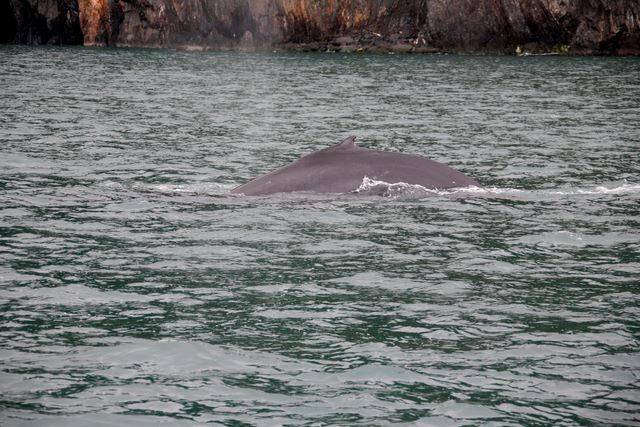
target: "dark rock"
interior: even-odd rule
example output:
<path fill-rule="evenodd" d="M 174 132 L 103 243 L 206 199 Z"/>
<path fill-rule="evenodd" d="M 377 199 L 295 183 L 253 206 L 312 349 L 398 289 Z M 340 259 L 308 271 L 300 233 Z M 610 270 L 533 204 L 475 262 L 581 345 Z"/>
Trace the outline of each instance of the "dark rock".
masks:
<path fill-rule="evenodd" d="M 0 1 L 0 43 L 7 43 L 16 41 L 17 27 L 17 15 L 11 2 L 7 1 Z"/>
<path fill-rule="evenodd" d="M 354 38 L 349 36 L 342 36 L 334 39 L 332 42 L 333 45 L 338 46 L 350 45 L 354 45 L 356 42 Z"/>
<path fill-rule="evenodd" d="M 406 44 L 396 43 L 398 44 L 394 44 L 391 48 L 391 52 L 396 53 L 408 53 L 412 52 L 414 47 L 410 44 Z"/>
<path fill-rule="evenodd" d="M 326 50 L 326 47 L 322 45 L 318 42 L 312 42 L 304 45 L 304 51 L 310 52 L 314 52 L 324 50 Z"/>
<path fill-rule="evenodd" d="M 5 42 L 12 42 L 34 44 L 82 44 L 83 40 L 79 17 L 78 4 L 76 0 L 1 0 L 0 13 L 0 41 Z"/>
<path fill-rule="evenodd" d="M 423 46 L 419 46 L 421 47 L 416 47 L 413 49 L 413 53 L 438 53 L 442 52 L 442 49 L 437 48 L 433 47 Z"/>

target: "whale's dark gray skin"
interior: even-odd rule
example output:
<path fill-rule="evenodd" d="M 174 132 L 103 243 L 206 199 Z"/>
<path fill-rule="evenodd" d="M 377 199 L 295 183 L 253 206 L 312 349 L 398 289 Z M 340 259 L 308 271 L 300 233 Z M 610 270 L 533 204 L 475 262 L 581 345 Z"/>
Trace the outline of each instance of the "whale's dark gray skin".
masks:
<path fill-rule="evenodd" d="M 410 184 L 417 184 L 429 189 L 445 189 L 479 185 L 475 180 L 443 164 L 415 155 L 367 149 L 355 145 L 355 136 L 350 136 L 335 146 L 319 150 L 303 157 L 294 162 L 233 189 L 229 193 L 250 196 L 266 195 L 277 193 L 305 192 L 326 193 L 347 193 L 356 190 L 362 184 L 364 177 L 389 183 L 403 182 Z"/>

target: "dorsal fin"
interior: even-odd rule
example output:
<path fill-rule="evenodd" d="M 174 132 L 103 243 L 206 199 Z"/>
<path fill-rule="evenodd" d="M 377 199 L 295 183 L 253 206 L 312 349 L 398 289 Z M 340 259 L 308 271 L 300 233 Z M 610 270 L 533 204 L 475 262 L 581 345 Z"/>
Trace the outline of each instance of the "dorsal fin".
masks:
<path fill-rule="evenodd" d="M 355 143 L 356 136 L 350 136 L 346 138 L 341 142 L 341 143 L 331 148 L 336 149 L 349 149 L 358 148 L 358 147 Z"/>

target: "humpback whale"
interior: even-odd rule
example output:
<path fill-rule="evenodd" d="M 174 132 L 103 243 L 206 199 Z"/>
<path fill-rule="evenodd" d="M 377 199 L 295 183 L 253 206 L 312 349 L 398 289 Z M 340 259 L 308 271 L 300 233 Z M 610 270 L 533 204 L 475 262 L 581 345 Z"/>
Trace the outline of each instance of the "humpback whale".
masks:
<path fill-rule="evenodd" d="M 446 189 L 470 186 L 479 186 L 477 181 L 444 164 L 416 155 L 362 148 L 355 144 L 355 136 L 350 136 L 337 145 L 319 150 L 302 157 L 296 161 L 250 181 L 231 190 L 229 194 L 252 196 L 267 195 L 277 193 L 306 192 L 321 193 L 345 193 L 352 192 L 359 188 L 365 178 L 392 183 L 400 182 L 422 186 L 428 189 Z"/>

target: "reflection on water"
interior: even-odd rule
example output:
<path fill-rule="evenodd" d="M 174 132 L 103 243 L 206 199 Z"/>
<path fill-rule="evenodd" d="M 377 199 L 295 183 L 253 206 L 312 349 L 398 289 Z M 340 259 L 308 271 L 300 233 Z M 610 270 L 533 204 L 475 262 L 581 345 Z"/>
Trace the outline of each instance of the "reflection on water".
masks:
<path fill-rule="evenodd" d="M 503 424 L 637 424 L 638 416 L 640 226 L 639 134 L 640 61 L 633 58 L 500 57 L 187 53 L 166 51 L 13 47 L 0 47 L 2 89 L 0 123 L 0 343 L 0 425 L 124 425 L 218 423 L 222 425 L 364 425 L 415 422 L 420 425 Z M 374 193 L 355 195 L 303 195 L 243 198 L 223 196 L 232 187 L 321 147 L 335 144 L 346 134 L 357 134 L 363 146 L 420 154 L 451 165 L 480 181 L 483 187 L 424 195 L 420 189 L 374 183 Z"/>

